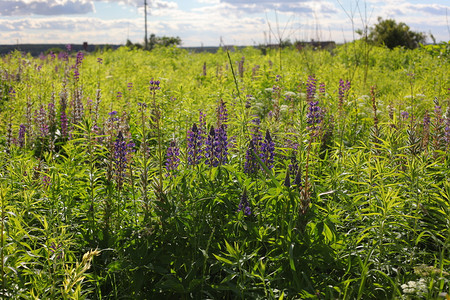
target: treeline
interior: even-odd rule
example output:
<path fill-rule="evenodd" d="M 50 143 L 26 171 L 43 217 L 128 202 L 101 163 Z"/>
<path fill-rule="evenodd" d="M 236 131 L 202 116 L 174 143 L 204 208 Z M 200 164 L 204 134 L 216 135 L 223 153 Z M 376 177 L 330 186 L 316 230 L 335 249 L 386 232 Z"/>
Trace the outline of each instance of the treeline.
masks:
<path fill-rule="evenodd" d="M 37 56 L 42 53 L 46 54 L 51 51 L 55 53 L 59 53 L 61 51 L 65 51 L 67 45 L 63 44 L 17 44 L 15 45 L 0 45 L 0 55 L 8 54 L 16 50 L 31 54 L 33 56 Z M 122 45 L 97 44 L 99 45 L 77 44 L 71 44 L 72 50 L 77 52 L 80 51 L 94 52 L 103 49 L 116 49 Z"/>

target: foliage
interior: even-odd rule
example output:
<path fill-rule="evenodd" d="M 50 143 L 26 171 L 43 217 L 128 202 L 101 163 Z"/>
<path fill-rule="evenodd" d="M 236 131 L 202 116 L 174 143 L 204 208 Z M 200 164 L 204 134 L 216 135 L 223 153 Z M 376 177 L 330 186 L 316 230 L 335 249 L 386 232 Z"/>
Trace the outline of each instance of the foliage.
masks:
<path fill-rule="evenodd" d="M 402 22 L 398 23 L 392 19 L 386 19 L 384 20 L 380 17 L 378 17 L 378 23 L 374 27 L 370 28 L 370 32 L 368 38 L 376 44 L 379 45 L 384 45 L 389 48 L 392 49 L 399 46 L 404 47 L 408 49 L 413 49 L 419 47 L 419 45 L 424 43 L 426 39 L 426 35 L 423 33 L 417 32 L 410 30 L 409 26 Z"/>
<path fill-rule="evenodd" d="M 16 52 L 1 58 L 0 136 L 1 292 L 2 298 L 83 299 L 190 299 L 303 299 L 307 298 L 354 299 L 436 298 L 449 293 L 450 199 L 450 107 L 449 62 L 421 49 L 373 47 L 366 57 L 362 40 L 327 51 L 268 49 L 266 55 L 250 47 L 240 51 L 193 54 L 175 47 L 155 47 L 152 52 L 127 47 L 91 54 L 64 52 L 60 55 L 35 58 Z"/>

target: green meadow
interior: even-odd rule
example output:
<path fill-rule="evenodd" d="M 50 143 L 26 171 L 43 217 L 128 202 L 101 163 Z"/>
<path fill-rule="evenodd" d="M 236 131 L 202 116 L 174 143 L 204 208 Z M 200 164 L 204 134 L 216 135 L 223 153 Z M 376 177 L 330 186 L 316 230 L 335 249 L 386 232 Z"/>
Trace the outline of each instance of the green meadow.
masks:
<path fill-rule="evenodd" d="M 440 299 L 450 299 L 450 52 L 448 44 L 424 46 L 414 50 L 380 48 L 358 41 L 329 50 L 307 49 L 268 49 L 264 55 L 258 48 L 197 54 L 173 47 L 145 51 L 126 48 L 89 53 L 63 52 L 33 57 L 16 51 L 0 58 L 0 174 L 1 254 L 0 294 L 3 299 Z"/>

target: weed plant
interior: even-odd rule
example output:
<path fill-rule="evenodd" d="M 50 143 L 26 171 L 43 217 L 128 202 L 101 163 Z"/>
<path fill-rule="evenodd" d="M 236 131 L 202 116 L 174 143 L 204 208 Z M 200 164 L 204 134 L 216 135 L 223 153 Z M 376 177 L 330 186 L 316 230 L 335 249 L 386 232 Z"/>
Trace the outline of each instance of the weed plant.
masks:
<path fill-rule="evenodd" d="M 63 53 L 35 58 L 17 51 L 0 58 L 0 131 L 1 297 L 12 299 L 234 299 L 432 299 L 449 296 L 450 250 L 450 64 L 427 49 L 416 50 L 371 48 L 363 67 L 346 45 L 329 51 L 283 49 L 268 51 L 265 56 L 250 47 L 241 51 L 195 54 L 176 48 L 156 48 L 151 52 L 121 48 L 101 53 Z"/>

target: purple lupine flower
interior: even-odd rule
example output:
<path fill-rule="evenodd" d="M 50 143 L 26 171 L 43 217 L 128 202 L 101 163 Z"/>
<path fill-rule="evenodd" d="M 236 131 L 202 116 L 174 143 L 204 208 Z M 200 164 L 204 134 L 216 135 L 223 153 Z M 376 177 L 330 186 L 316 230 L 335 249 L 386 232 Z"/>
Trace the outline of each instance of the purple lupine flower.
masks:
<path fill-rule="evenodd" d="M 44 107 L 42 105 L 39 110 L 35 112 L 35 121 L 39 128 L 41 137 L 46 137 L 49 133 L 49 127 L 47 121 L 47 113 Z"/>
<path fill-rule="evenodd" d="M 202 76 L 206 76 L 207 74 L 207 66 L 205 61 L 202 68 Z"/>
<path fill-rule="evenodd" d="M 224 125 L 225 129 L 227 128 L 228 117 L 228 113 L 225 102 L 221 99 L 217 108 L 217 126 L 219 127 L 223 125 Z"/>
<path fill-rule="evenodd" d="M 202 158 L 202 153 L 203 149 L 202 149 L 204 141 L 204 136 L 195 123 L 194 123 L 192 127 L 188 132 L 187 143 L 187 160 L 189 165 L 196 165 L 201 162 L 200 161 Z"/>
<path fill-rule="evenodd" d="M 244 173 L 250 174 L 254 174 L 257 172 L 258 168 L 258 163 L 255 158 L 253 153 L 257 154 L 258 156 L 257 148 L 253 140 L 250 140 L 250 141 L 246 154 L 244 166 Z"/>
<path fill-rule="evenodd" d="M 72 48 L 72 45 L 71 44 L 67 44 L 66 47 L 67 51 L 70 52 L 71 52 Z"/>
<path fill-rule="evenodd" d="M 116 96 L 117 100 L 120 100 L 121 99 L 123 95 L 122 92 L 119 91 L 119 93 L 118 91 Z"/>
<path fill-rule="evenodd" d="M 407 120 L 409 117 L 409 113 L 405 111 L 401 111 L 400 115 L 401 115 L 402 120 Z"/>
<path fill-rule="evenodd" d="M 118 121 L 119 119 L 119 118 L 115 116 L 118 114 L 117 111 L 112 111 L 107 114 L 111 117 L 108 119 L 112 122 Z"/>
<path fill-rule="evenodd" d="M 313 100 L 309 102 L 309 105 L 307 115 L 307 122 L 309 126 L 306 128 L 309 130 L 314 134 L 320 129 L 320 125 L 318 125 L 322 122 L 323 118 L 322 109 L 318 106 L 319 102 L 320 101 L 313 101 Z"/>
<path fill-rule="evenodd" d="M 251 210 L 250 205 L 248 199 L 246 188 L 244 188 L 244 190 L 240 198 L 240 202 L 238 206 L 237 212 L 243 211 L 244 215 L 249 216 L 251 215 Z"/>
<path fill-rule="evenodd" d="M 51 58 L 51 60 L 54 60 L 56 58 L 55 54 L 51 51 L 50 50 L 49 54 Z"/>
<path fill-rule="evenodd" d="M 308 77 L 307 86 L 307 101 L 313 101 L 316 93 L 316 86 L 317 80 L 313 75 Z"/>
<path fill-rule="evenodd" d="M 244 166 L 244 173 L 251 174 L 252 174 L 256 173 L 259 168 L 259 164 L 254 155 L 259 155 L 261 146 L 262 137 L 261 133 L 259 129 L 259 119 L 252 120 L 254 121 L 256 125 L 253 130 L 252 137 L 250 141 L 249 146 L 246 152 L 246 156 Z"/>
<path fill-rule="evenodd" d="M 214 127 L 211 127 L 210 131 L 206 139 L 205 144 L 205 154 L 206 164 L 215 166 L 214 165 L 215 161 L 215 145 L 214 143 L 216 138 L 215 137 L 215 132 Z"/>
<path fill-rule="evenodd" d="M 206 160 L 205 163 L 211 166 L 216 167 L 223 164 L 227 163 L 228 147 L 228 141 L 226 131 L 223 125 L 215 129 L 211 127 L 210 131 L 205 143 L 205 156 Z"/>
<path fill-rule="evenodd" d="M 324 82 L 321 82 L 319 86 L 319 93 L 321 97 L 324 97 L 326 93 L 326 86 Z"/>
<path fill-rule="evenodd" d="M 114 143 L 114 154 L 113 158 L 114 166 L 114 171 L 119 188 L 121 187 L 127 166 L 127 155 L 131 152 L 130 148 L 134 147 L 134 144 L 132 143 L 127 144 L 125 140 L 121 131 L 119 133 Z"/>
<path fill-rule="evenodd" d="M 253 95 L 249 94 L 247 96 L 246 94 L 246 99 L 245 108 L 251 108 L 251 100 L 253 99 Z"/>
<path fill-rule="evenodd" d="M 274 143 L 271 137 L 269 130 L 267 130 L 265 136 L 264 140 L 261 143 L 260 153 L 260 157 L 263 162 L 267 167 L 269 169 L 273 168 L 274 156 L 274 152 L 275 148 Z"/>
<path fill-rule="evenodd" d="M 338 105 L 339 109 L 342 109 L 344 101 L 345 94 L 346 92 L 346 88 L 345 83 L 343 79 L 340 79 L 339 82 L 339 87 L 338 91 L 339 95 L 338 98 L 339 100 Z"/>
<path fill-rule="evenodd" d="M 97 61 L 99 64 L 103 64 L 103 59 L 99 57 L 98 56 Z"/>
<path fill-rule="evenodd" d="M 170 141 L 170 145 L 167 150 L 166 157 L 167 157 L 166 162 L 165 164 L 167 173 L 166 176 L 170 176 L 173 172 L 177 170 L 180 161 L 179 154 L 180 156 L 179 148 L 177 145 L 175 140 Z"/>
<path fill-rule="evenodd" d="M 150 85 L 149 89 L 150 89 L 152 95 L 155 95 L 157 90 L 160 90 L 161 89 L 160 85 L 160 81 L 159 80 L 155 80 L 152 78 L 149 83 Z"/>
<path fill-rule="evenodd" d="M 20 128 L 19 129 L 17 142 L 19 147 L 24 147 L 25 143 L 26 126 L 24 124 L 20 124 Z"/>
<path fill-rule="evenodd" d="M 289 167 L 286 171 L 285 179 L 284 181 L 284 185 L 288 188 L 292 187 L 291 186 L 290 176 Z"/>
<path fill-rule="evenodd" d="M 134 83 L 130 82 L 127 84 L 127 88 L 129 92 L 131 92 L 133 88 L 133 84 Z"/>
<path fill-rule="evenodd" d="M 78 81 L 80 76 L 80 74 L 78 70 L 78 68 L 74 68 L 73 75 L 75 81 Z"/>
<path fill-rule="evenodd" d="M 58 59 L 63 61 L 67 61 L 68 59 L 68 53 L 64 51 L 62 51 L 58 53 Z"/>
<path fill-rule="evenodd" d="M 425 111 L 424 117 L 423 120 L 423 127 L 425 128 L 429 128 L 430 122 L 431 124 L 431 119 L 429 114 L 428 111 L 429 110 Z"/>
<path fill-rule="evenodd" d="M 225 126 L 223 125 L 215 129 L 212 126 L 210 132 L 206 141 L 206 149 L 205 151 L 206 163 L 214 167 L 227 163 L 228 147 L 228 140 Z"/>
<path fill-rule="evenodd" d="M 77 54 L 76 58 L 76 62 L 75 67 L 78 68 L 81 64 L 84 58 L 84 53 L 80 51 Z"/>

